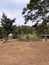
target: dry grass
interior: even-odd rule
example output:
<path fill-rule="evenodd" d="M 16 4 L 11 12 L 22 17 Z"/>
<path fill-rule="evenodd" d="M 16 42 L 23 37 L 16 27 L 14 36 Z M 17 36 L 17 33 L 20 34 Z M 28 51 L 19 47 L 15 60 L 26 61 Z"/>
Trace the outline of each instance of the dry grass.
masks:
<path fill-rule="evenodd" d="M 29 42 L 25 42 L 19 41 L 12 39 L 14 40 L 10 40 L 10 42 L 3 43 L 3 41 L 0 41 L 0 65 L 49 65 L 49 40 L 47 41 L 42 40 L 44 41 Z"/>

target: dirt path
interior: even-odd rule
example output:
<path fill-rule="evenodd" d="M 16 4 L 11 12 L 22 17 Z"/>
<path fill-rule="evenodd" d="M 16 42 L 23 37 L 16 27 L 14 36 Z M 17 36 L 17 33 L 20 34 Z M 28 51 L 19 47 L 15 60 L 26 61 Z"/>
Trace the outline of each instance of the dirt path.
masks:
<path fill-rule="evenodd" d="M 3 41 L 0 41 L 0 65 L 49 65 L 49 41 L 45 42 L 45 41 L 31 42 L 24 42 L 13 40 L 10 41 L 12 42 L 3 43 Z"/>

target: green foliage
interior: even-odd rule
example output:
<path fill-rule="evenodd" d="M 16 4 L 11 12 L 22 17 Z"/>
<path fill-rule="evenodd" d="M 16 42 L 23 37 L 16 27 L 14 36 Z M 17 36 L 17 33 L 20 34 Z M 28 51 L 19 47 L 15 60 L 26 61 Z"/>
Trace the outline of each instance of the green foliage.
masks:
<path fill-rule="evenodd" d="M 0 27 L 0 39 L 3 38 L 2 29 L 2 27 Z"/>
<path fill-rule="evenodd" d="M 14 30 L 13 31 L 13 38 L 17 38 L 19 36 L 17 35 L 28 34 L 32 34 L 33 28 L 30 26 L 15 26 Z"/>
<path fill-rule="evenodd" d="M 49 33 L 49 28 L 47 31 L 48 35 Z"/>
<path fill-rule="evenodd" d="M 26 41 L 27 40 L 26 35 L 19 35 L 18 38 L 18 40 L 22 41 Z"/>
<path fill-rule="evenodd" d="M 32 34 L 34 30 L 33 30 L 32 26 L 14 26 L 14 28 L 12 32 L 11 30 L 13 38 L 17 38 L 19 35 L 28 34 Z M 1 27 L 0 31 L 1 29 L 0 33 L 1 33 L 3 37 L 5 37 L 7 33 L 6 32 L 5 28 L 3 27 Z"/>
<path fill-rule="evenodd" d="M 39 40 L 36 34 L 26 34 L 28 35 L 24 34 L 26 35 L 20 35 L 18 38 L 18 40 L 23 41 L 35 41 Z"/>
<path fill-rule="evenodd" d="M 27 4 L 27 7 L 25 9 L 24 8 L 22 13 L 24 15 L 24 18 L 25 18 L 25 23 L 27 23 L 29 20 L 32 21 L 34 23 L 35 22 L 35 19 L 37 23 L 40 22 L 40 20 L 43 20 L 43 22 L 48 23 L 49 22 L 49 16 L 44 16 L 47 15 L 47 13 L 49 13 L 48 9 L 47 9 L 49 7 L 49 0 L 30 0 L 30 2 Z M 41 17 L 41 19 L 40 20 L 38 18 Z M 24 13 L 23 12 L 24 12 Z M 37 19 L 38 19 L 38 20 Z"/>
<path fill-rule="evenodd" d="M 47 15 L 49 12 L 49 0 L 30 0 L 30 1 L 25 8 L 26 10 L 23 9 L 22 15 L 23 14 L 25 19 L 25 25 L 29 20 L 32 21 L 34 24 L 35 22 L 36 32 L 37 30 L 39 34 L 40 30 L 42 33 L 47 34 L 47 25 L 49 22 L 49 14 L 47 17 Z M 42 25 L 41 29 L 37 28 L 38 25 L 41 20 L 42 20 Z M 25 13 L 23 13 L 23 12 L 24 12 Z M 36 23 L 37 23 L 37 24 L 36 25 Z M 44 30 L 44 31 L 43 32 L 43 30 Z"/>
<path fill-rule="evenodd" d="M 15 21 L 15 19 L 12 19 L 12 21 L 9 17 L 8 19 L 7 16 L 3 13 L 1 20 L 1 24 L 4 29 L 3 30 L 3 35 L 6 37 L 8 37 L 9 34 L 13 32 L 14 27 L 13 24 Z"/>

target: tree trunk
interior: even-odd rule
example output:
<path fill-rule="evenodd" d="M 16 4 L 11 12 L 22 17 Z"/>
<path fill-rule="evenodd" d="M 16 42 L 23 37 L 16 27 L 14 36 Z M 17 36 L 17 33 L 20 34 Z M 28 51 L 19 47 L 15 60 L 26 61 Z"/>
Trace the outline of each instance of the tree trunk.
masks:
<path fill-rule="evenodd" d="M 5 44 L 8 40 L 8 35 L 6 34 L 4 34 L 4 42 Z"/>
<path fill-rule="evenodd" d="M 45 34 L 45 41 L 47 41 L 47 29 L 46 27 Z"/>

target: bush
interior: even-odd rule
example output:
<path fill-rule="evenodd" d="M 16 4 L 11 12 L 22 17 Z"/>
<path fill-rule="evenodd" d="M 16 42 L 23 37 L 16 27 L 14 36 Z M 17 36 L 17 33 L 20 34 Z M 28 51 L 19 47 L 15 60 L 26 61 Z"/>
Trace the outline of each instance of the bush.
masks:
<path fill-rule="evenodd" d="M 19 35 L 18 38 L 18 40 L 22 41 L 26 41 L 27 40 L 26 35 Z"/>
<path fill-rule="evenodd" d="M 37 35 L 35 34 L 28 34 L 27 37 L 27 39 L 33 41 L 37 41 L 38 39 Z"/>
<path fill-rule="evenodd" d="M 20 35 L 18 38 L 18 40 L 25 41 L 35 41 L 39 40 L 36 34 L 26 34 L 28 35 L 24 34 L 26 35 Z"/>

